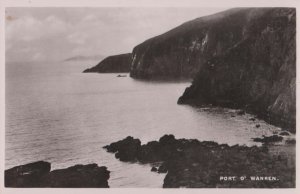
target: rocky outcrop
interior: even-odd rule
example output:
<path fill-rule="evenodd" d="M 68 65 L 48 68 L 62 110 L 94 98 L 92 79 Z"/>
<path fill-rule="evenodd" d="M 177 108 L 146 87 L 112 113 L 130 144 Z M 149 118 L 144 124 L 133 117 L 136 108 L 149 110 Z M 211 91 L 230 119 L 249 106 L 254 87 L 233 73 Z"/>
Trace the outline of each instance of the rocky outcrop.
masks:
<path fill-rule="evenodd" d="M 41 161 L 37 162 L 31 163 L 25 165 L 17 166 L 7 170 L 5 170 L 5 186 L 8 187 L 38 187 L 40 180 L 40 178 L 44 176 L 49 173 L 51 168 L 51 164 L 47 162 Z"/>
<path fill-rule="evenodd" d="M 51 163 L 41 161 L 23 165 L 14 167 L 5 171 L 5 187 L 24 188 L 44 187 L 67 188 L 108 188 L 109 172 L 105 166 L 100 167 L 96 164 L 80 165 L 76 165 L 68 168 L 51 171 Z"/>
<path fill-rule="evenodd" d="M 163 187 L 168 188 L 189 187 L 204 188 L 229 188 L 288 188 L 295 187 L 295 158 L 291 158 L 282 153 L 271 153 L 266 146 L 260 147 L 255 146 L 251 147 L 241 146 L 236 145 L 230 146 L 209 141 L 200 141 L 193 139 L 177 139 L 172 135 L 165 135 L 158 140 L 149 142 L 141 146 L 140 140 L 132 137 L 128 137 L 120 141 L 111 144 L 104 147 L 109 152 L 115 153 L 115 157 L 122 161 L 146 163 L 150 163 L 155 167 L 150 170 L 154 172 L 167 173 L 164 182 Z M 250 177 L 268 177 L 266 180 L 254 181 Z M 223 177 L 234 176 L 236 177 L 234 181 L 226 181 Z M 243 180 L 239 179 L 242 177 L 247 177 Z"/>
<path fill-rule="evenodd" d="M 178 103 L 183 104 L 205 105 L 209 104 L 237 108 L 242 108 L 247 111 L 255 114 L 264 119 L 270 123 L 295 131 L 296 115 L 296 96 L 295 92 L 296 82 L 296 12 L 294 8 L 265 8 L 263 9 L 248 9 L 240 11 L 243 22 L 243 24 L 239 24 L 242 36 L 234 43 L 218 54 L 211 57 L 203 63 L 194 80 L 191 86 L 185 90 L 184 94 L 179 98 Z M 230 26 L 227 33 L 217 32 L 215 36 L 222 37 L 232 31 Z M 222 44 L 222 38 L 217 38 L 218 42 Z M 230 20 L 227 22 L 235 23 L 236 21 Z M 237 37 L 235 34 L 230 37 Z M 218 46 L 213 48 L 217 50 Z"/>
<path fill-rule="evenodd" d="M 95 66 L 91 68 L 84 70 L 83 73 L 89 73 L 93 72 L 100 73 L 125 73 L 130 71 L 130 67 L 132 58 L 131 53 L 127 53 L 127 54 L 116 55 L 107 57 Z"/>

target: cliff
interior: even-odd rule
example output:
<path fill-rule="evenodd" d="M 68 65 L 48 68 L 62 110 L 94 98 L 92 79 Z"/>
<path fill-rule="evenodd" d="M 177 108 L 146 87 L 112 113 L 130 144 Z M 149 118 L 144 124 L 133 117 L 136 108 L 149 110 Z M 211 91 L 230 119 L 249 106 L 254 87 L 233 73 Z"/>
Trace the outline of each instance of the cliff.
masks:
<path fill-rule="evenodd" d="M 166 78 L 166 77 L 178 79 L 179 78 L 193 78 L 206 61 L 212 57 L 221 55 L 226 51 L 241 41 L 246 33 L 244 26 L 249 20 L 261 15 L 269 9 L 255 9 L 255 15 L 253 15 L 253 9 L 249 8 L 236 8 L 215 14 L 199 18 L 185 23 L 163 34 L 145 41 L 133 49 L 133 58 L 130 75 L 135 78 L 148 79 Z"/>
<path fill-rule="evenodd" d="M 220 47 L 216 46 L 210 51 L 219 53 L 205 59 L 205 63 L 201 63 L 201 67 L 195 77 L 191 86 L 185 90 L 184 94 L 178 100 L 178 104 L 187 104 L 206 105 L 208 104 L 238 108 L 242 108 L 263 118 L 270 123 L 295 131 L 296 115 L 296 96 L 295 92 L 296 84 L 296 10 L 293 8 L 272 8 L 239 10 L 240 18 L 238 20 L 243 20 L 242 23 L 237 24 L 236 18 L 225 23 L 220 26 L 220 30 L 215 32 L 215 42 L 220 42 L 216 45 L 221 45 L 225 44 L 227 49 L 223 46 L 222 52 L 218 52 Z M 240 26 L 240 35 L 239 39 L 237 34 L 228 35 L 239 30 L 231 28 L 236 25 Z M 227 36 L 231 40 L 236 40 L 234 44 L 228 44 L 229 40 L 225 40 Z M 222 27 L 226 29 L 226 34 L 221 28 Z M 208 37 L 212 35 L 207 33 Z"/>
<path fill-rule="evenodd" d="M 101 73 L 122 73 L 129 72 L 130 69 L 131 59 L 132 58 L 131 53 L 127 53 L 127 54 L 116 55 L 107 57 L 95 66 L 91 68 L 89 68 L 83 71 L 83 73 L 88 73 L 92 72 Z"/>

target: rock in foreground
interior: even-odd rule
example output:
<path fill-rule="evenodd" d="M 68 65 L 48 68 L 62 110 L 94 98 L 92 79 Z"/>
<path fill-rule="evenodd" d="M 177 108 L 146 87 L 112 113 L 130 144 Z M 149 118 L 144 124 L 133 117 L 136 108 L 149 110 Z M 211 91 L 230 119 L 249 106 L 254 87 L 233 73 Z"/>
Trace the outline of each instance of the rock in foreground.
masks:
<path fill-rule="evenodd" d="M 95 66 L 91 68 L 89 68 L 83 71 L 83 73 L 90 73 L 94 72 L 99 73 L 126 73 L 130 71 L 131 59 L 131 53 L 127 53 L 127 54 L 116 55 L 107 57 Z"/>
<path fill-rule="evenodd" d="M 100 167 L 96 164 L 81 165 L 77 165 L 64 169 L 55 170 L 50 172 L 51 164 L 43 161 L 31 163 L 25 165 L 17 166 L 7 170 L 5 170 L 5 187 L 26 188 L 42 187 L 67 188 L 108 188 L 109 172 L 105 166 Z"/>
<path fill-rule="evenodd" d="M 118 158 L 122 161 L 139 162 L 143 163 L 160 164 L 160 166 L 153 171 L 167 172 L 164 182 L 163 187 L 168 188 L 188 187 L 203 188 L 216 188 L 220 187 L 225 188 L 291 188 L 295 187 L 295 160 L 279 154 L 271 154 L 266 146 L 260 147 L 255 146 L 251 147 L 241 146 L 230 146 L 209 141 L 205 141 L 201 142 L 194 139 L 189 140 L 185 139 L 177 139 L 172 135 L 165 135 L 158 140 L 149 142 L 147 144 L 141 145 L 139 140 L 132 137 L 128 137 L 120 141 L 111 144 L 104 147 L 110 152 L 115 153 L 116 158 Z M 241 182 L 237 177 L 235 181 L 225 181 L 219 179 L 226 176 L 246 176 L 247 178 Z M 267 177 L 271 177 L 270 180 L 251 181 L 250 176 Z"/>
<path fill-rule="evenodd" d="M 17 166 L 7 170 L 5 170 L 5 186 L 8 187 L 38 187 L 41 177 L 42 177 L 49 173 L 51 168 L 51 164 L 49 162 L 39 161 L 38 162 L 30 163 L 25 165 Z"/>

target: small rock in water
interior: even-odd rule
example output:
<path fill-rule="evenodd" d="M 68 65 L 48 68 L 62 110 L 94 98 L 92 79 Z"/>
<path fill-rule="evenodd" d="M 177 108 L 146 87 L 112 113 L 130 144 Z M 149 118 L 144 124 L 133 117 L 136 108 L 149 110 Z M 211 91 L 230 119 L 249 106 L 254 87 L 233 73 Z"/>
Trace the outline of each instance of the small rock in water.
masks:
<path fill-rule="evenodd" d="M 161 165 L 158 169 L 158 173 L 167 173 L 167 169 L 165 165 Z"/>
<path fill-rule="evenodd" d="M 251 121 L 255 121 L 257 119 L 253 118 L 248 119 Z"/>
<path fill-rule="evenodd" d="M 256 128 L 259 128 L 260 126 L 260 124 L 256 124 Z"/>
<path fill-rule="evenodd" d="M 155 167 L 152 167 L 151 170 L 153 172 L 157 172 L 159 170 Z"/>
<path fill-rule="evenodd" d="M 271 136 L 263 136 L 263 138 L 253 138 L 254 143 L 255 142 L 270 143 L 278 142 L 283 140 L 283 137 L 277 135 L 273 135 Z"/>
<path fill-rule="evenodd" d="M 283 133 L 282 131 L 279 135 L 283 136 L 287 136 L 291 135 L 287 132 L 285 131 Z"/>

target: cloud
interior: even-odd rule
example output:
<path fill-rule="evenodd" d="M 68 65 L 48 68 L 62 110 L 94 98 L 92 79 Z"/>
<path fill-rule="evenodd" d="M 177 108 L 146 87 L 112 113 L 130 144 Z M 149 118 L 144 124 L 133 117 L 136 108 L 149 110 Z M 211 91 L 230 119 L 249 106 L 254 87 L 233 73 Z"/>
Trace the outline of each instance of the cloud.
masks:
<path fill-rule="evenodd" d="M 41 19 L 36 17 L 30 16 L 19 17 L 14 20 L 10 20 L 6 22 L 6 47 L 7 59 L 10 60 L 11 58 L 15 60 L 17 55 L 20 59 L 18 60 L 35 60 L 48 60 L 52 55 L 55 48 L 49 49 L 45 49 L 45 47 L 49 47 L 59 40 L 62 44 L 64 42 L 60 40 L 67 32 L 68 28 L 68 24 L 57 17 L 50 14 L 48 17 Z M 50 52 L 48 53 L 33 53 L 39 51 Z M 49 56 L 49 58 L 46 57 Z"/>
<path fill-rule="evenodd" d="M 44 19 L 45 20 L 40 20 L 31 16 L 26 16 L 24 17 L 18 18 L 18 19 L 7 22 L 6 31 L 6 38 L 9 39 L 13 38 L 14 40 L 18 40 L 18 39 L 26 41 L 30 41 L 34 39 L 38 39 L 42 37 L 47 37 L 66 32 L 67 26 L 67 24 L 56 17 L 54 16 L 50 16 Z"/>
<path fill-rule="evenodd" d="M 67 40 L 68 39 L 70 43 L 74 43 L 80 45 L 84 45 L 86 43 L 86 39 L 88 38 L 87 34 L 80 32 L 75 32 L 67 36 Z"/>
<path fill-rule="evenodd" d="M 23 8 L 6 8 L 6 26 L 5 30 L 6 52 L 6 60 L 13 60 L 27 61 L 36 60 L 60 60 L 77 55 L 113 55 L 132 51 L 133 47 L 147 39 L 165 32 L 181 24 L 186 21 L 211 13 L 223 10 L 222 8 L 217 9 L 197 8 L 97 8 Z"/>

